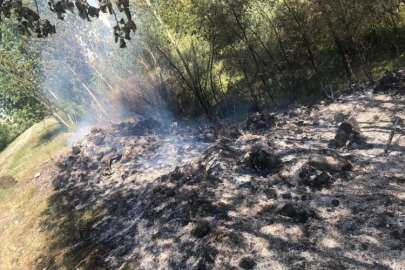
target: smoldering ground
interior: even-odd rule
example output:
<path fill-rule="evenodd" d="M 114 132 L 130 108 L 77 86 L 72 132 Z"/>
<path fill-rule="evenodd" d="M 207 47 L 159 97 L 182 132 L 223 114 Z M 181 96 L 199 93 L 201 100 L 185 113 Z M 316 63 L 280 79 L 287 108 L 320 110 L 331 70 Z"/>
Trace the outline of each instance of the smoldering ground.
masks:
<path fill-rule="evenodd" d="M 84 269 L 319 269 L 403 269 L 404 209 L 403 204 L 404 188 L 402 163 L 405 147 L 402 133 L 396 134 L 388 156 L 384 154 L 384 145 L 389 135 L 387 130 L 392 112 L 397 111 L 402 119 L 404 103 L 403 96 L 387 93 L 373 93 L 371 88 L 362 93 L 356 93 L 329 104 L 320 104 L 310 107 L 298 107 L 281 114 L 251 114 L 247 121 L 235 126 L 225 126 L 225 132 L 216 127 L 192 128 L 180 125 L 174 129 L 153 120 L 135 123 L 125 123 L 93 129 L 89 136 L 58 161 L 58 174 L 53 179 L 55 193 L 50 200 L 42 225 L 43 229 L 53 234 L 50 248 L 61 247 L 69 251 L 57 259 L 48 255 L 48 261 L 58 260 L 58 264 L 69 269 L 79 266 Z M 341 147 L 330 148 L 341 123 L 349 116 L 357 119 L 360 131 L 368 144 L 360 144 L 350 139 Z M 378 114 L 380 121 L 373 124 L 368 120 Z M 335 117 L 338 113 L 344 114 L 344 118 Z"/>

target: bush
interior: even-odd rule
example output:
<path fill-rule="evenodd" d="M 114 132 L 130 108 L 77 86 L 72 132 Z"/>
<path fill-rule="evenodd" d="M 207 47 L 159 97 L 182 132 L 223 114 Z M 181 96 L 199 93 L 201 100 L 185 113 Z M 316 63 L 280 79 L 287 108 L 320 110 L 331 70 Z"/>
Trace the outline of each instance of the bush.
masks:
<path fill-rule="evenodd" d="M 11 139 L 11 133 L 8 125 L 2 124 L 0 124 L 0 151 L 1 151 L 10 143 Z"/>

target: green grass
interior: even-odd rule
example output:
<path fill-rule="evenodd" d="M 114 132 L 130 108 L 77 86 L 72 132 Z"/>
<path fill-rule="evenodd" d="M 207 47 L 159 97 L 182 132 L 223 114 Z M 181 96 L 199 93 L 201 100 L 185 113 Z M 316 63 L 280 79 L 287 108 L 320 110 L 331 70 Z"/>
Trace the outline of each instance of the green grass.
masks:
<path fill-rule="evenodd" d="M 47 248 L 47 244 L 50 240 L 49 235 L 41 232 L 39 225 L 42 213 L 48 206 L 47 200 L 52 193 L 51 186 L 44 180 L 32 181 L 34 175 L 40 172 L 46 171 L 57 156 L 66 149 L 66 138 L 67 134 L 61 130 L 58 123 L 52 119 L 47 119 L 30 128 L 21 135 L 2 152 L 0 154 L 0 176 L 7 175 L 13 176 L 17 180 L 18 184 L 6 189 L 0 189 L 0 270 L 23 269 L 35 269 L 35 260 Z"/>
<path fill-rule="evenodd" d="M 0 155 L 0 175 L 10 175 L 17 178 L 27 176 L 50 160 L 55 157 L 55 152 L 65 146 L 66 136 L 62 131 L 58 123 L 52 119 L 46 119 L 27 130 L 9 145 Z"/>
<path fill-rule="evenodd" d="M 53 269 L 94 269 L 94 261 L 102 247 L 89 243 L 80 249 L 70 250 L 74 242 L 81 237 L 80 232 L 81 228 L 86 228 L 104 215 L 103 209 L 97 209 L 86 211 L 72 211 L 68 193 L 54 193 L 52 187 L 52 171 L 49 172 L 56 158 L 62 153 L 68 150 L 65 143 L 69 133 L 64 132 L 56 121 L 52 119 L 47 119 L 29 129 L 20 136 L 0 154 L 0 176 L 7 175 L 14 177 L 18 183 L 7 188 L 0 189 L 0 270 L 26 270 L 49 269 L 52 265 Z M 32 180 L 37 173 L 41 173 L 41 177 L 37 181 Z"/>

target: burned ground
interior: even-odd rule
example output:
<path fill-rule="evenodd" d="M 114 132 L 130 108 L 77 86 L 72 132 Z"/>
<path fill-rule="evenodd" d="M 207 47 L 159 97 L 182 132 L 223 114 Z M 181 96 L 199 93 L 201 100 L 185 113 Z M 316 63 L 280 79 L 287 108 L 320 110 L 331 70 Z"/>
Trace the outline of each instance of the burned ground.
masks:
<path fill-rule="evenodd" d="M 55 190 L 43 219 L 42 229 L 52 232 L 53 239 L 46 253 L 52 255 L 39 258 L 38 269 L 192 269 L 405 269 L 405 175 L 403 166 L 405 158 L 405 141 L 402 124 L 397 130 L 388 154 L 383 153 L 394 117 L 404 118 L 405 98 L 396 84 L 396 91 L 373 93 L 373 87 L 365 87 L 362 91 L 340 97 L 333 103 L 322 103 L 310 107 L 296 106 L 286 113 L 252 114 L 245 123 L 224 129 L 211 127 L 192 128 L 181 124 L 165 126 L 149 120 L 138 123 L 123 123 L 103 129 L 93 129 L 86 139 L 72 148 L 72 152 L 59 159 L 58 172 L 53 179 Z M 351 118 L 357 121 L 355 137 L 348 133 L 344 142 L 333 143 L 341 125 Z M 65 253 L 53 254 L 55 247 L 64 248 Z"/>

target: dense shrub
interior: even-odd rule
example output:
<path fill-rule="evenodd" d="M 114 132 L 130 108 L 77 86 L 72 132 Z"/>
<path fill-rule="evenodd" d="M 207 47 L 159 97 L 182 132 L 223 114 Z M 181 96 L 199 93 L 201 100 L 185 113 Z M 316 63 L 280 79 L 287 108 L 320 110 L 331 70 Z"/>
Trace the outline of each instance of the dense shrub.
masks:
<path fill-rule="evenodd" d="M 139 31 L 144 43 L 144 50 L 135 60 L 148 69 L 148 74 L 156 74 L 154 81 L 162 80 L 166 83 L 178 107 L 186 114 L 196 110 L 214 113 L 215 109 L 222 101 L 234 96 L 246 100 L 262 108 L 278 105 L 288 104 L 295 101 L 311 102 L 325 95 L 333 98 L 335 90 L 357 82 L 368 80 L 372 81 L 382 74 L 381 70 L 399 68 L 390 64 L 402 58 L 405 51 L 405 3 L 399 0 L 349 0 L 329 1 L 313 0 L 303 1 L 299 0 L 251 1 L 234 0 L 228 1 L 145 1 L 147 4 L 141 17 L 145 21 Z M 140 81 L 147 76 L 139 76 Z"/>
<path fill-rule="evenodd" d="M 11 136 L 9 126 L 5 124 L 0 124 L 0 151 L 1 151 L 7 146 L 11 139 Z"/>

